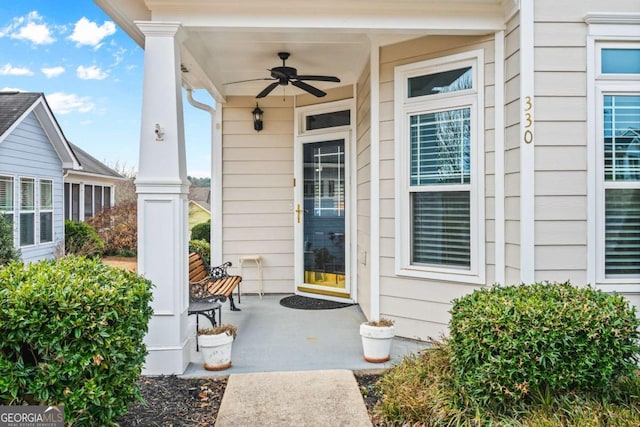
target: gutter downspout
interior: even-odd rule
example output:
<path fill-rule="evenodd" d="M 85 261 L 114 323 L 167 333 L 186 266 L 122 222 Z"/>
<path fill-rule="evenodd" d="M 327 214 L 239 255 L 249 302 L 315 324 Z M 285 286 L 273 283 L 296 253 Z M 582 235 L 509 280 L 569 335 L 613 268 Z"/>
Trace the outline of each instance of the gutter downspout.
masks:
<path fill-rule="evenodd" d="M 215 107 L 200 102 L 193 99 L 192 93 L 192 89 L 186 89 L 188 102 L 194 107 L 205 111 L 209 113 L 211 117 L 211 172 L 212 176 L 210 189 L 211 195 L 211 265 L 218 265 L 222 264 L 222 149 L 221 138 L 217 137 L 216 130 L 220 127 L 221 111 Z"/>

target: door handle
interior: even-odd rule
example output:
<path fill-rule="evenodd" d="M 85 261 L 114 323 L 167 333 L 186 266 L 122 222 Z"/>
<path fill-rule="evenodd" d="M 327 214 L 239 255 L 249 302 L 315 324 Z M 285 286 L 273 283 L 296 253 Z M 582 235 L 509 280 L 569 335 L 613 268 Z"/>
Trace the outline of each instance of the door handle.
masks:
<path fill-rule="evenodd" d="M 307 210 L 303 209 L 302 209 L 300 204 L 298 204 L 296 209 L 297 217 L 297 222 L 300 223 L 301 221 L 301 213 L 307 213 Z"/>

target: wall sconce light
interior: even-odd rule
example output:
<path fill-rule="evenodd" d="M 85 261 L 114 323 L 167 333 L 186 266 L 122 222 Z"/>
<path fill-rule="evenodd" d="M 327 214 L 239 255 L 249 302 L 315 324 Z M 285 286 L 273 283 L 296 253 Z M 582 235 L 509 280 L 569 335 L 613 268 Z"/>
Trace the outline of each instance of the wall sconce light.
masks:
<path fill-rule="evenodd" d="M 256 102 L 256 107 L 254 108 L 252 112 L 254 125 L 254 129 L 259 132 L 263 129 L 263 116 L 264 112 L 260 109 L 257 103 Z"/>

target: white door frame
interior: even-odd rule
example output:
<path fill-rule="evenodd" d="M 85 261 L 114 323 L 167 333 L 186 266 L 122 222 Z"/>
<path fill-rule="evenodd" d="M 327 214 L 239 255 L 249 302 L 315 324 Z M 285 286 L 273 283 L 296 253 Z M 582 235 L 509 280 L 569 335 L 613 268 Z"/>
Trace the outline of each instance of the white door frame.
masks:
<path fill-rule="evenodd" d="M 357 256 L 355 248 L 357 248 L 356 229 L 356 187 L 355 170 L 356 148 L 354 131 L 355 127 L 355 103 L 353 99 L 296 108 L 295 114 L 294 177 L 296 184 L 294 190 L 293 216 L 294 226 L 294 294 L 337 301 L 357 302 L 357 291 L 356 268 Z M 345 160 L 345 275 L 346 288 L 345 292 L 350 294 L 351 298 L 344 298 L 325 295 L 306 293 L 298 290 L 298 286 L 313 287 L 313 285 L 304 284 L 304 252 L 303 219 L 298 223 L 296 209 L 299 203 L 303 207 L 304 178 L 303 173 L 303 144 L 327 141 L 344 140 Z M 309 115 L 340 111 L 349 109 L 351 113 L 350 125 L 338 127 L 307 131 L 304 127 L 305 123 L 304 118 Z"/>

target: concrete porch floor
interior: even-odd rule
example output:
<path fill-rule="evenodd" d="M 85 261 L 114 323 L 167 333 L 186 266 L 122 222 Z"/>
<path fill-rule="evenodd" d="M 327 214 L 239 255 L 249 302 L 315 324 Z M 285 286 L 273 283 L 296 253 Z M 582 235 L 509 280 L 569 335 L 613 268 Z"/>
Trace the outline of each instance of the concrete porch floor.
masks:
<path fill-rule="evenodd" d="M 221 322 L 236 325 L 239 332 L 232 349 L 232 367 L 224 371 L 214 372 L 204 370 L 201 360 L 201 354 L 195 351 L 195 340 L 193 344 L 191 362 L 183 377 L 225 376 L 229 374 L 283 371 L 300 371 L 333 369 L 366 370 L 387 368 L 399 362 L 405 355 L 416 352 L 427 347 L 427 343 L 398 338 L 394 339 L 391 350 L 391 360 L 385 363 L 375 364 L 366 362 L 363 358 L 359 327 L 360 323 L 366 320 L 358 305 L 343 308 L 327 310 L 303 310 L 287 308 L 280 305 L 279 300 L 288 295 L 266 295 L 261 299 L 256 295 L 243 295 L 238 307 L 243 310 L 239 312 L 230 312 L 228 302 L 223 305 Z M 195 334 L 195 316 L 190 316 L 190 330 Z M 206 327 L 210 324 L 205 318 L 200 317 L 200 327 Z"/>

